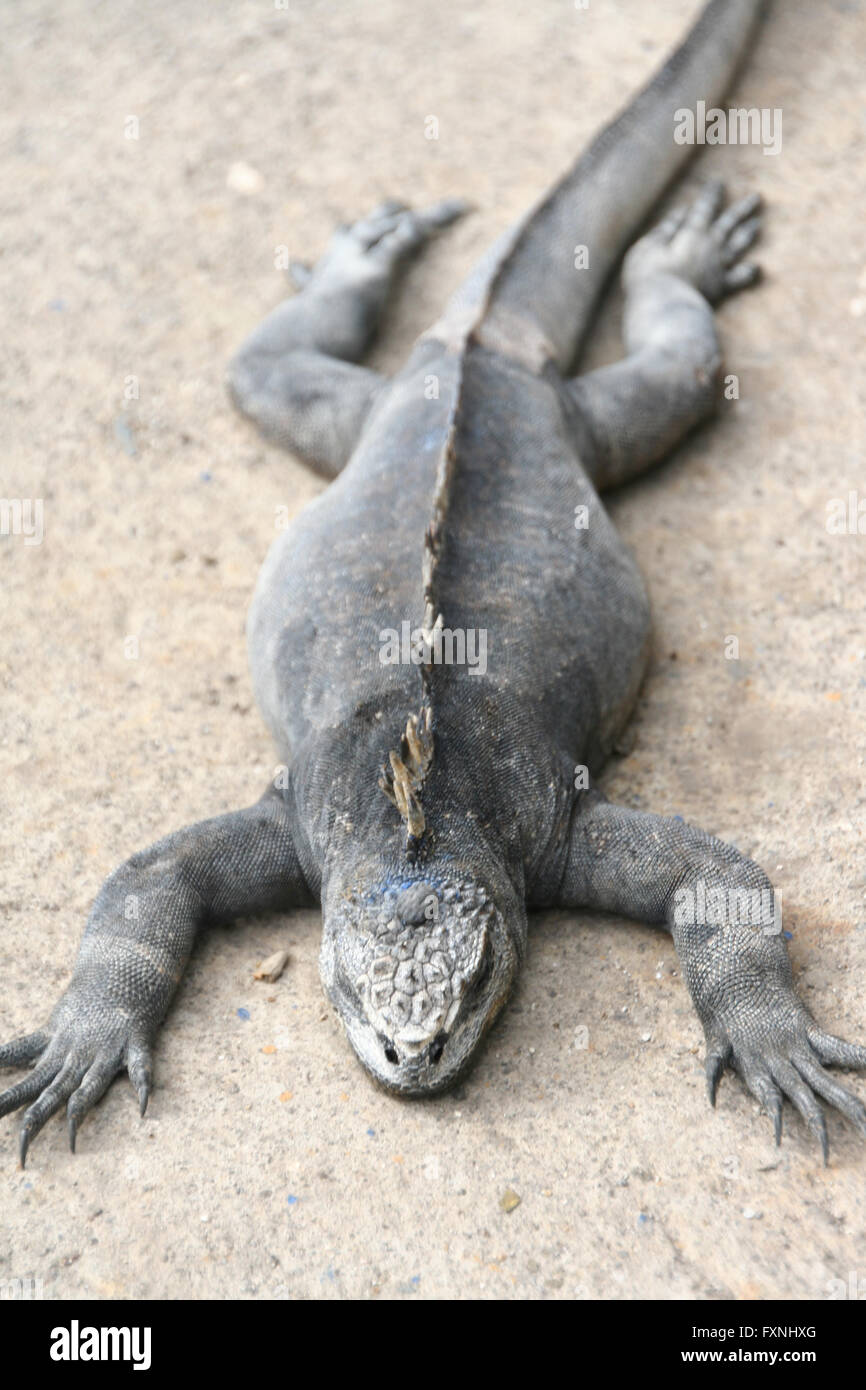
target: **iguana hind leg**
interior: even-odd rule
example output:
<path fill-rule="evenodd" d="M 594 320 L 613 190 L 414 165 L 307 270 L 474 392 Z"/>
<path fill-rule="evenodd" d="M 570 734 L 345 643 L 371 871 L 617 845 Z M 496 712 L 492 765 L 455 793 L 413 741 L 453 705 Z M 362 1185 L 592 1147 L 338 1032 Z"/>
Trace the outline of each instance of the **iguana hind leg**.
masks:
<path fill-rule="evenodd" d="M 683 436 L 715 410 L 721 398 L 722 362 L 711 305 L 758 279 L 757 267 L 740 259 L 759 232 L 759 198 L 753 193 L 720 212 L 723 195 L 721 183 L 709 182 L 690 208 L 679 207 L 632 247 L 622 266 L 625 297 L 623 332 L 628 356 L 622 361 L 575 378 L 564 386 L 565 404 L 582 461 L 599 491 L 622 483 L 669 452 Z"/>
<path fill-rule="evenodd" d="M 27 1077 L 0 1094 L 0 1117 L 27 1105 L 18 1138 L 22 1167 L 31 1141 L 52 1115 L 67 1101 L 70 1144 L 74 1149 L 77 1126 L 121 1070 L 127 1070 L 144 1112 L 151 1086 L 153 1041 L 185 967 L 198 928 L 205 922 L 312 901 L 301 872 L 289 811 L 272 787 L 255 805 L 180 830 L 133 857 L 108 878 L 94 903 L 71 981 L 45 1029 L 0 1047 L 0 1068 L 36 1063 Z"/>
<path fill-rule="evenodd" d="M 370 410 L 386 379 L 377 372 L 356 364 L 369 345 L 402 266 L 438 231 L 466 211 L 466 204 L 450 199 L 418 214 L 391 199 L 362 220 L 337 230 L 323 258 L 312 270 L 294 278 L 303 280 L 301 291 L 278 306 L 248 338 L 229 365 L 228 389 L 240 411 L 254 421 L 267 438 L 293 451 L 331 477 L 337 474 L 350 456 Z"/>
<path fill-rule="evenodd" d="M 866 1137 L 866 1106 L 824 1069 L 829 1064 L 866 1069 L 866 1048 L 824 1033 L 797 995 L 772 885 L 761 869 L 731 846 L 679 820 L 631 810 L 606 802 L 598 793 L 589 793 L 576 805 L 563 877 L 554 905 L 598 907 L 669 927 L 707 1041 L 706 1076 L 712 1104 L 724 1067 L 731 1065 L 774 1120 L 777 1143 L 781 1137 L 783 1097 L 793 1102 L 828 1158 L 827 1129 L 819 1098 L 840 1110 Z"/>
<path fill-rule="evenodd" d="M 750 49 L 753 32 L 766 6 L 766 0 L 709 0 L 679 48 L 667 58 L 650 82 L 594 140 L 575 163 L 520 224 L 492 278 L 484 312 L 476 334 L 483 345 L 530 366 L 548 360 L 564 374 L 571 370 L 609 275 L 670 184 L 697 150 L 697 143 L 680 143 L 673 137 L 675 114 L 704 102 L 707 108 L 723 104 L 738 68 Z"/>

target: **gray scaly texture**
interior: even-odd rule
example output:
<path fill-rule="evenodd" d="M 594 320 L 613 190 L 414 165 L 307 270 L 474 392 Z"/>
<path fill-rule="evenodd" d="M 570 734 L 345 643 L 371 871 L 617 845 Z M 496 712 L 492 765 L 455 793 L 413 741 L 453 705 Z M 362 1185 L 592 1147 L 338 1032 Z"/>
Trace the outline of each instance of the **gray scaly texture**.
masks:
<path fill-rule="evenodd" d="M 464 1070 L 509 994 L 526 951 L 530 908 L 601 907 L 670 929 L 707 1039 L 709 1095 L 730 1063 L 780 1127 L 783 1097 L 791 1099 L 827 1152 L 822 1098 L 866 1131 L 866 1107 L 827 1073 L 827 1065 L 866 1066 L 866 1050 L 824 1033 L 797 996 L 765 873 L 730 847 L 683 823 L 610 804 L 574 770 L 584 766 L 594 780 L 633 706 L 649 649 L 649 607 L 641 578 L 599 497 L 655 461 L 715 408 L 722 364 L 711 307 L 758 275 L 742 258 L 758 232 L 758 198 L 749 195 L 726 208 L 717 184 L 626 249 L 690 151 L 672 140 L 675 110 L 722 99 L 751 40 L 763 6 L 755 0 L 714 0 L 658 75 L 517 227 L 502 236 L 391 381 L 359 364 L 405 261 L 465 209 L 453 200 L 418 214 L 393 201 L 336 234 L 325 256 L 243 345 L 230 367 L 229 388 L 238 407 L 267 437 L 293 450 L 334 480 L 271 547 L 255 593 L 247 633 L 256 696 L 289 773 L 254 806 L 180 831 L 126 862 L 107 882 L 95 902 L 71 983 L 43 1030 L 0 1048 L 0 1063 L 33 1069 L 0 1097 L 0 1115 L 24 1106 L 20 1155 L 52 1114 L 67 1104 L 70 1135 L 119 1071 L 127 1070 L 144 1109 L 151 1088 L 153 1043 L 199 930 L 212 920 L 318 902 L 323 910 L 322 981 L 357 1055 L 373 1077 L 396 1092 L 420 1097 L 447 1087 Z M 569 375 L 607 275 L 623 254 L 625 359 L 584 376 Z M 417 662 L 380 661 L 383 635 L 406 623 L 420 635 Z M 460 658 L 459 638 L 486 633 L 486 663 Z M 574 246 L 588 246 L 589 267 L 575 269 Z M 745 919 L 729 903 L 759 904 Z"/>

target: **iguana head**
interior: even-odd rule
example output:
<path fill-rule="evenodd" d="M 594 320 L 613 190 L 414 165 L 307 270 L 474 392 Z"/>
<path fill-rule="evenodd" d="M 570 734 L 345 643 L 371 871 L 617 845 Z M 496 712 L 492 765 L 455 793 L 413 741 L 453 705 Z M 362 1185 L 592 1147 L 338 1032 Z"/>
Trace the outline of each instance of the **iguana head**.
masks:
<path fill-rule="evenodd" d="M 386 1088 L 408 1095 L 428 1094 L 448 1087 L 471 1059 L 480 1040 L 507 999 L 516 971 L 518 953 L 491 893 L 476 881 L 419 872 L 417 877 L 387 883 L 370 892 L 346 891 L 325 912 L 321 967 L 324 986 L 364 1067 Z"/>

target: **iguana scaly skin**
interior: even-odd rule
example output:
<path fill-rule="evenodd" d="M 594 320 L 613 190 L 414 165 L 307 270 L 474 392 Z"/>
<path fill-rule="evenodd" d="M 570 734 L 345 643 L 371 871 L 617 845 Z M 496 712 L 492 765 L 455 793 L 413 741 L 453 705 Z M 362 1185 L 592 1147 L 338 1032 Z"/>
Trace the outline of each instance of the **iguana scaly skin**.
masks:
<path fill-rule="evenodd" d="M 757 277 L 740 258 L 758 232 L 757 199 L 750 196 L 724 210 L 717 184 L 638 241 L 624 258 L 626 359 L 576 379 L 568 376 L 601 287 L 689 151 L 673 141 L 674 111 L 721 100 L 750 41 L 762 6 L 757 0 L 712 0 L 683 46 L 527 218 L 496 245 L 391 381 L 358 364 L 403 262 L 463 209 L 450 202 L 418 215 L 393 202 L 339 233 L 298 294 L 278 307 L 245 343 L 230 368 L 235 403 L 264 432 L 335 478 L 271 548 L 248 618 L 250 658 L 257 697 L 289 772 L 252 807 L 183 829 L 129 860 L 107 880 L 93 907 L 72 980 L 44 1030 L 0 1048 L 0 1064 L 34 1066 L 0 1098 L 0 1116 L 24 1105 L 20 1155 L 47 1119 L 66 1103 L 72 1144 L 82 1116 L 125 1068 L 145 1108 L 150 1090 L 152 1045 L 201 926 L 240 914 L 322 903 L 322 982 L 364 1067 L 392 1091 L 419 1096 L 446 1088 L 466 1066 L 509 994 L 526 951 L 529 908 L 596 907 L 669 927 L 707 1039 L 709 1096 L 730 1063 L 779 1125 L 786 1095 L 827 1149 L 821 1097 L 866 1131 L 866 1108 L 826 1072 L 826 1064 L 866 1067 L 866 1050 L 824 1033 L 798 998 L 765 873 L 732 848 L 681 822 L 609 804 L 575 769 L 598 770 L 632 707 L 648 654 L 648 605 L 642 582 L 598 495 L 641 471 L 713 410 L 719 392 L 720 357 L 711 305 Z M 437 635 L 486 634 L 487 667 L 437 659 Z M 406 621 L 418 635 L 417 662 L 381 662 L 383 636 Z M 723 905 L 750 891 L 763 906 L 746 924 Z M 588 247 L 588 267 L 575 268 L 574 246 Z"/>

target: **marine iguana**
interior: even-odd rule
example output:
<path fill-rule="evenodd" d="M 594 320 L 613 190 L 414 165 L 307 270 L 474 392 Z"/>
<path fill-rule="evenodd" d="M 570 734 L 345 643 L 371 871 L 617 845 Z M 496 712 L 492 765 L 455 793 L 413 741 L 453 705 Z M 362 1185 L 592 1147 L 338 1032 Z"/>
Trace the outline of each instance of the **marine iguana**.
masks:
<path fill-rule="evenodd" d="M 321 902 L 321 979 L 359 1059 L 376 1080 L 401 1096 L 427 1096 L 455 1082 L 508 998 L 527 947 L 529 909 L 590 906 L 669 927 L 706 1037 L 709 1099 L 730 1064 L 781 1128 L 784 1096 L 791 1099 L 828 1154 L 822 1097 L 866 1133 L 866 1107 L 824 1069 L 829 1064 L 866 1067 L 866 1049 L 825 1033 L 797 997 L 766 874 L 734 849 L 687 823 L 610 804 L 592 784 L 633 706 L 648 654 L 649 609 L 643 582 L 598 495 L 647 468 L 715 408 L 722 365 L 711 306 L 757 279 L 757 268 L 741 259 L 759 231 L 758 197 L 748 195 L 725 209 L 715 182 L 637 241 L 623 259 L 625 360 L 576 377 L 570 373 L 603 285 L 689 152 L 671 137 L 676 111 L 721 99 L 748 48 L 763 6 L 759 0 L 711 0 L 681 48 L 524 220 L 497 242 L 391 381 L 359 364 L 403 263 L 463 208 L 450 201 L 419 214 L 394 201 L 338 233 L 297 294 L 277 308 L 241 347 L 228 373 L 235 404 L 263 431 L 335 479 L 273 544 L 257 586 L 247 627 L 254 691 L 287 769 L 253 806 L 182 829 L 128 860 L 106 881 L 93 907 L 71 982 L 44 1029 L 0 1047 L 0 1064 L 33 1068 L 0 1096 L 0 1116 L 22 1107 L 20 1162 L 41 1126 L 66 1103 L 72 1149 L 80 1122 L 119 1072 L 127 1070 L 144 1112 L 152 1086 L 152 1046 L 200 928 L 209 921 Z M 409 623 L 412 660 L 382 661 L 384 639 Z M 487 634 L 486 670 L 460 656 L 468 633 Z M 744 895 L 761 906 L 745 923 L 726 905 Z M 575 264 L 575 244 L 587 247 L 588 264 Z"/>

